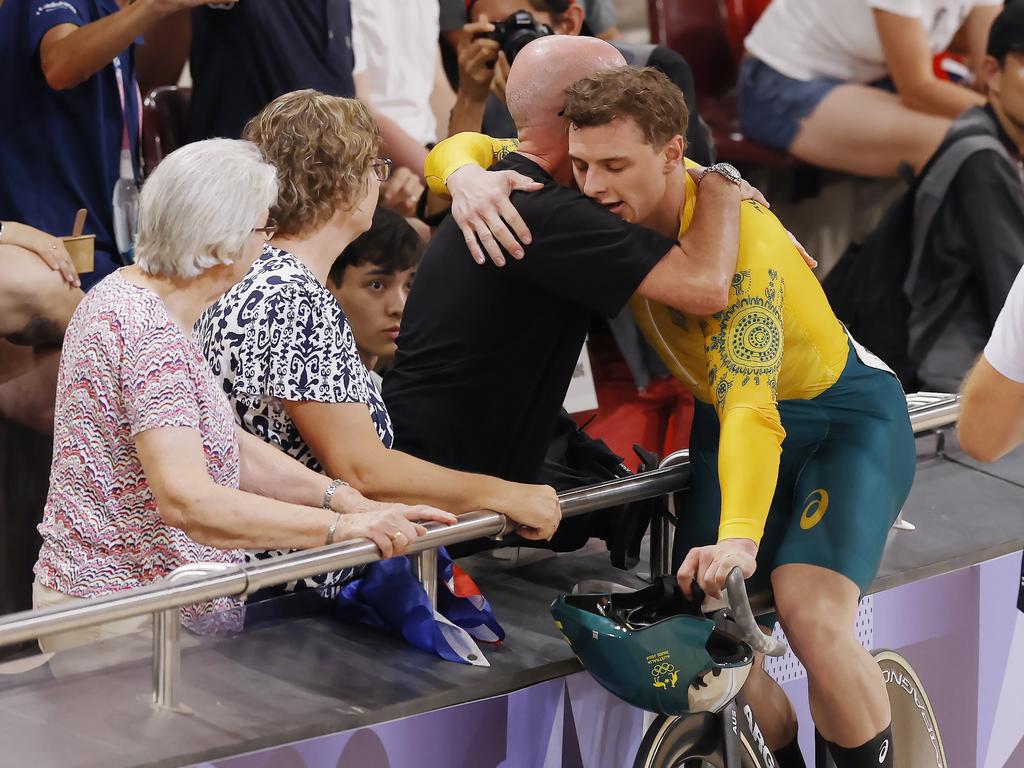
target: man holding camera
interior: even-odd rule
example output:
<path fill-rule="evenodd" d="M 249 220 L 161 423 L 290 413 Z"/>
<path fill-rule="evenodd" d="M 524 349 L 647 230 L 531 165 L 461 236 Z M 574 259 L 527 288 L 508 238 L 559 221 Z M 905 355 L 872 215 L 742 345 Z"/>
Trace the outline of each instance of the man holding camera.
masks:
<path fill-rule="evenodd" d="M 448 136 L 464 131 L 481 132 L 494 137 L 513 138 L 518 134 L 506 104 L 505 87 L 513 55 L 531 40 L 548 35 L 590 35 L 584 10 L 581 0 L 466 0 L 466 23 L 459 32 L 442 27 L 443 36 L 452 44 L 458 44 L 458 71 L 457 98 L 448 127 Z M 674 51 L 660 46 L 635 45 L 616 41 L 614 45 L 624 57 L 627 64 L 654 67 L 664 72 L 681 90 L 693 117 L 687 137 L 690 158 L 706 166 L 714 161 L 707 129 L 699 118 L 693 77 L 684 59 Z"/>

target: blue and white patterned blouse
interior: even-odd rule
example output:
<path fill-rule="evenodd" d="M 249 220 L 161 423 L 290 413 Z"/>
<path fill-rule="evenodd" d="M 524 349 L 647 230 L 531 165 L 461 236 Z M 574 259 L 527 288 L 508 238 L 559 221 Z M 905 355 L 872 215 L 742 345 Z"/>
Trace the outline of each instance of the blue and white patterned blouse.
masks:
<path fill-rule="evenodd" d="M 313 401 L 329 403 L 365 403 L 383 444 L 390 449 L 393 441 L 392 425 L 382 399 L 359 356 L 353 334 L 338 301 L 301 261 L 286 251 L 267 245 L 243 279 L 210 307 L 197 321 L 193 335 L 232 406 L 236 420 L 245 429 L 316 471 L 324 471 L 285 409 L 282 401 Z M 337 585 L 353 574 L 345 573 L 309 581 L 309 586 Z M 280 553 L 252 553 L 258 560 Z"/>

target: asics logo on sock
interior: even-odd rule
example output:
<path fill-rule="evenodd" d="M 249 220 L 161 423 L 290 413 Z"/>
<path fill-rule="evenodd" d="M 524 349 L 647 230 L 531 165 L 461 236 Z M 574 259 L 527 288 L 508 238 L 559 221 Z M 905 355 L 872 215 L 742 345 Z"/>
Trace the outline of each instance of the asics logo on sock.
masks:
<path fill-rule="evenodd" d="M 889 751 L 890 743 L 888 739 L 885 739 L 882 744 L 879 755 L 878 762 L 880 764 L 884 763 L 885 760 Z"/>

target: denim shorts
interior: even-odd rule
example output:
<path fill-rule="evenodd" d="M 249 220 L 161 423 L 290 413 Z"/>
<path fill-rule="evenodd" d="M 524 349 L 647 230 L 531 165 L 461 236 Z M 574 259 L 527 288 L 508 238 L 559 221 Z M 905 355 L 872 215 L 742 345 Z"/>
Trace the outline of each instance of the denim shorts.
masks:
<path fill-rule="evenodd" d="M 784 75 L 758 59 L 748 56 L 742 61 L 737 83 L 737 103 L 741 129 L 746 137 L 756 142 L 787 152 L 800 129 L 802 120 L 808 116 L 831 90 L 845 82 L 837 79 L 823 77 L 810 80 L 799 80 Z"/>

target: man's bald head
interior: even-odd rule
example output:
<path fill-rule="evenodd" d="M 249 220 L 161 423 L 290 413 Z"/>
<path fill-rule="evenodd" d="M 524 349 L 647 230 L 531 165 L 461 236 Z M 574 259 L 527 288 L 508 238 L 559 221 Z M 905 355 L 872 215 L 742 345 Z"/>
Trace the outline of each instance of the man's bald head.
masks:
<path fill-rule="evenodd" d="M 516 57 L 507 79 L 506 90 L 507 106 L 521 134 L 524 128 L 538 128 L 547 124 L 561 125 L 562 119 L 559 115 L 564 106 L 566 89 L 578 80 L 600 70 L 623 66 L 627 63 L 621 53 L 610 44 L 597 38 L 562 35 L 540 37 L 528 44 Z"/>

